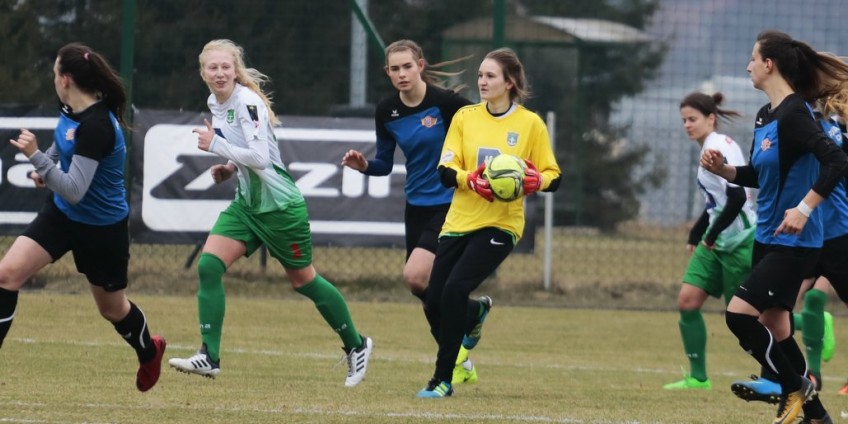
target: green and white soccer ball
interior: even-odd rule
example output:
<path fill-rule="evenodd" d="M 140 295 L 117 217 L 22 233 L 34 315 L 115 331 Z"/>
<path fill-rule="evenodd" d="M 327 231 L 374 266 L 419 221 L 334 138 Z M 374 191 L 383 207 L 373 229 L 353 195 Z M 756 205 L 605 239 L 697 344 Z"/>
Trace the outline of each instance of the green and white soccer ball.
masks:
<path fill-rule="evenodd" d="M 501 154 L 491 159 L 487 165 L 482 176 L 488 180 L 494 197 L 499 200 L 508 202 L 516 200 L 522 197 L 523 193 L 523 182 L 525 174 L 526 164 L 522 159 L 508 154 Z"/>

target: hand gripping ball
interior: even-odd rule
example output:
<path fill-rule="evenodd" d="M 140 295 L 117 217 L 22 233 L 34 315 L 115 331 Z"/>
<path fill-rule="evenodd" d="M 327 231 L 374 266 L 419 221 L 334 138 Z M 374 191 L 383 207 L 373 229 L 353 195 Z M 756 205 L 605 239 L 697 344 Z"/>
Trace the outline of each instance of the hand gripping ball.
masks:
<path fill-rule="evenodd" d="M 487 165 L 484 171 L 483 175 L 489 182 L 493 194 L 496 199 L 503 201 L 513 201 L 523 196 L 523 182 L 525 174 L 526 164 L 522 159 L 508 154 L 500 154 L 492 159 Z"/>

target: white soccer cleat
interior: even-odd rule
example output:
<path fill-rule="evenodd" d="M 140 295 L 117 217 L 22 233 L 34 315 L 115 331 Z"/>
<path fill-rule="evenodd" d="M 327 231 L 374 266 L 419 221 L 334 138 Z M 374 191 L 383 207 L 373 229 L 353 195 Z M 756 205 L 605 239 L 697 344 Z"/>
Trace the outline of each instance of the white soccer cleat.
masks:
<path fill-rule="evenodd" d="M 201 375 L 208 378 L 214 379 L 220 372 L 219 362 L 215 362 L 211 360 L 206 352 L 206 348 L 204 344 L 199 351 L 194 355 L 188 358 L 170 358 L 169 365 L 178 371 L 190 374 L 194 374 Z"/>
<path fill-rule="evenodd" d="M 360 383 L 365 377 L 367 369 L 368 361 L 372 352 L 373 346 L 373 340 L 369 337 L 363 337 L 363 343 L 361 347 L 352 350 L 348 353 L 346 355 L 348 366 L 348 375 L 345 381 L 345 387 L 354 387 Z"/>

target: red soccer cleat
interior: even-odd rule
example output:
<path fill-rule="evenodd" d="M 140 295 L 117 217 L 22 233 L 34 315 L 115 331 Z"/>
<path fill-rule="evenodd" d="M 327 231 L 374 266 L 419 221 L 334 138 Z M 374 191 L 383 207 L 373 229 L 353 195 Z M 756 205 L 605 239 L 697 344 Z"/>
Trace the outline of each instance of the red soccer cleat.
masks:
<path fill-rule="evenodd" d="M 158 381 L 161 371 L 161 363 L 166 347 L 166 341 L 161 335 L 155 335 L 150 338 L 156 350 L 156 353 L 153 358 L 149 361 L 140 365 L 137 374 L 136 385 L 139 391 L 144 392 L 150 390 Z"/>

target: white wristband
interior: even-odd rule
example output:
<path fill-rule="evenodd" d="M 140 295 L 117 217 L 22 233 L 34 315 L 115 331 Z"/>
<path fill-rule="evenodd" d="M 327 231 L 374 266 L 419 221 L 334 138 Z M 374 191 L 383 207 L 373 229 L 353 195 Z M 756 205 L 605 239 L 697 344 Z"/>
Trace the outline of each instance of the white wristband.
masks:
<path fill-rule="evenodd" d="M 808 218 L 809 218 L 811 213 L 812 213 L 812 208 L 806 204 L 803 200 L 801 200 L 797 207 L 798 211 L 803 215 Z"/>

